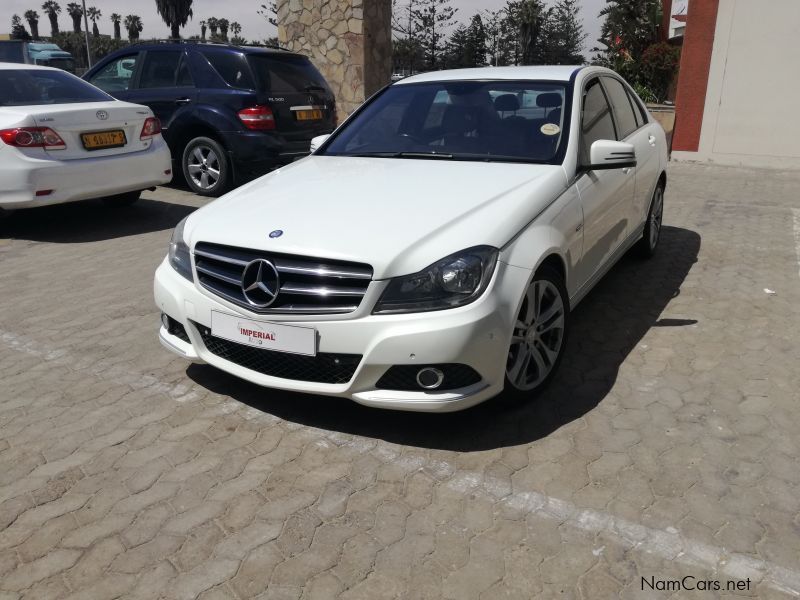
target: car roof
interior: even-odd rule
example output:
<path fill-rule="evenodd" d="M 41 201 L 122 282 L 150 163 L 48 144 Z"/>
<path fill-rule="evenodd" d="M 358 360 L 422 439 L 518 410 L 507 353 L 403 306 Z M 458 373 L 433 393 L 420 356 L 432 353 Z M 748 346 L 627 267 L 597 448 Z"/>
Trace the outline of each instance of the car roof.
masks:
<path fill-rule="evenodd" d="M 22 69 L 27 70 L 37 70 L 62 71 L 62 69 L 51 67 L 30 64 L 24 63 L 0 62 L 0 70 L 18 70 Z"/>
<path fill-rule="evenodd" d="M 458 69 L 429 72 L 410 76 L 397 82 L 393 85 L 400 85 L 416 83 L 446 81 L 481 80 L 539 80 L 568 82 L 574 73 L 585 67 L 578 65 L 562 66 L 517 66 L 489 67 Z"/>

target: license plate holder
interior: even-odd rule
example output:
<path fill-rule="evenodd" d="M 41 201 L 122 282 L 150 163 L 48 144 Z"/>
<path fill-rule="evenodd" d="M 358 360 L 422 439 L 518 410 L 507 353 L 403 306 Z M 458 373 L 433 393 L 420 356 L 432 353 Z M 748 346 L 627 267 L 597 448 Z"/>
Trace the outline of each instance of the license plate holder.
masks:
<path fill-rule="evenodd" d="M 320 109 L 296 109 L 295 114 L 296 120 L 301 121 L 323 120 L 323 111 Z"/>
<path fill-rule="evenodd" d="M 109 130 L 90 132 L 85 132 L 80 135 L 83 146 L 87 151 L 92 151 L 123 147 L 127 144 L 126 136 L 124 131 L 120 129 Z"/>
<path fill-rule="evenodd" d="M 317 348 L 317 333 L 313 327 L 302 326 L 260 321 L 256 321 L 217 311 L 211 311 L 211 332 L 213 336 L 237 343 L 261 349 L 310 356 L 316 356 Z"/>

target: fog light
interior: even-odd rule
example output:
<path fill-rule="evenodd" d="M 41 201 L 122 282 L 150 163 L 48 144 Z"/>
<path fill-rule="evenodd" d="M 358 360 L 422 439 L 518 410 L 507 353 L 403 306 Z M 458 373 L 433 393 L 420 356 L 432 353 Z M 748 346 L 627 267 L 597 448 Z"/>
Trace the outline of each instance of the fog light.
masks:
<path fill-rule="evenodd" d="M 434 368 L 427 367 L 419 370 L 416 376 L 416 380 L 420 387 L 427 389 L 436 389 L 441 385 L 444 379 L 444 375 L 441 370 Z"/>
<path fill-rule="evenodd" d="M 167 314 L 163 313 L 161 315 L 161 320 L 162 324 L 165 329 L 169 330 L 169 318 Z"/>

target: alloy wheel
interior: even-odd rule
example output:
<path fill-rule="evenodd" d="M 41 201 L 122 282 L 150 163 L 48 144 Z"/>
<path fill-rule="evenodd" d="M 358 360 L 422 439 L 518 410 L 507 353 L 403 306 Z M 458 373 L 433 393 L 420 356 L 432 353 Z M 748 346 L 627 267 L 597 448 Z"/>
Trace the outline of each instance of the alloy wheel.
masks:
<path fill-rule="evenodd" d="M 187 169 L 189 175 L 197 187 L 203 190 L 208 190 L 214 188 L 219 181 L 221 171 L 219 158 L 213 149 L 204 145 L 198 145 L 192 151 L 188 158 Z"/>
<path fill-rule="evenodd" d="M 532 282 L 528 289 L 515 325 L 507 361 L 506 374 L 509 381 L 517 390 L 530 391 L 542 384 L 555 366 L 563 344 L 565 328 L 565 304 L 559 291 L 555 284 L 544 278 Z"/>
<path fill-rule="evenodd" d="M 658 242 L 662 223 L 663 211 L 663 190 L 661 186 L 658 186 L 655 192 L 653 200 L 653 204 L 650 215 L 649 240 L 650 248 L 654 250 Z"/>

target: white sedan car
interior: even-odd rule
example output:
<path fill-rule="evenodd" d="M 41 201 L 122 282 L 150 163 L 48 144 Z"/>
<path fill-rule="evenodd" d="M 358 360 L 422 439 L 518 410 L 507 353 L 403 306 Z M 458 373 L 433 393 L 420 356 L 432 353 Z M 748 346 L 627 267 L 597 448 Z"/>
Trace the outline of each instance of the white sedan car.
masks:
<path fill-rule="evenodd" d="M 591 67 L 506 67 L 435 72 L 406 78 L 371 98 L 327 139 L 315 139 L 313 155 L 244 186 L 192 214 L 175 229 L 168 254 L 155 276 L 155 299 L 162 313 L 161 343 L 191 361 L 206 363 L 265 387 L 345 397 L 369 406 L 422 411 L 456 411 L 503 392 L 526 400 L 550 381 L 563 357 L 572 309 L 627 250 L 636 245 L 645 256 L 655 252 L 659 239 L 668 156 L 664 133 L 629 86 L 611 70 Z"/>
<path fill-rule="evenodd" d="M 160 133 L 159 121 L 148 107 L 119 101 L 71 74 L 54 68 L 0 62 L 0 209 L 19 209 L 96 198 L 107 198 L 109 203 L 128 204 L 137 200 L 142 190 L 169 182 L 172 178 L 170 152 Z"/>

